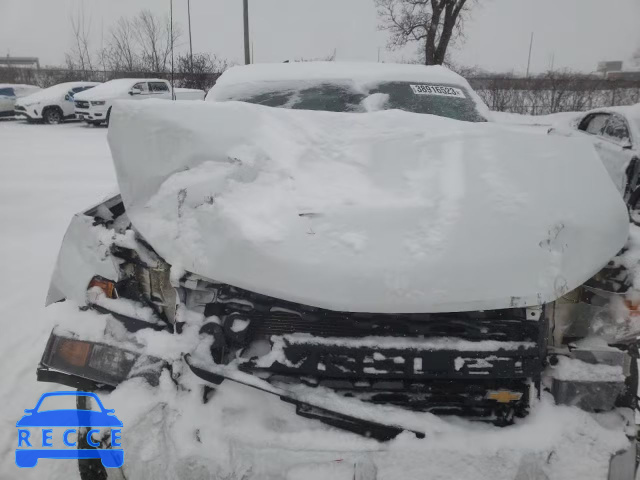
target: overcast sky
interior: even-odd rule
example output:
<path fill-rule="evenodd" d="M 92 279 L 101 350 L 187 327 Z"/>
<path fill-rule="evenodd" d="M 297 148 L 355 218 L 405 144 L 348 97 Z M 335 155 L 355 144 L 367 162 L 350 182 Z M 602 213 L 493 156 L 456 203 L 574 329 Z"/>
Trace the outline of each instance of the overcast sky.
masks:
<path fill-rule="evenodd" d="M 555 67 L 592 71 L 599 60 L 626 60 L 640 44 L 640 0 L 479 0 L 466 29 L 466 42 L 453 51 L 453 61 L 466 66 L 474 66 L 497 71 L 525 71 L 531 31 L 535 32 L 532 60 L 532 72 L 548 70 L 553 55 Z M 413 57 L 416 48 L 411 47 L 400 52 L 386 51 L 386 34 L 377 30 L 378 21 L 372 0 L 250 0 L 250 22 L 256 62 L 282 61 L 286 59 L 324 57 L 336 49 L 338 60 L 376 60 L 380 46 L 382 60 L 389 61 Z M 109 26 L 121 16 L 133 15 L 145 7 L 160 14 L 168 13 L 170 0 L 0 0 L 0 55 L 39 56 L 42 64 L 62 64 L 65 50 L 71 47 L 70 16 L 83 4 L 92 26 L 92 37 L 95 47 L 100 47 L 102 32 L 107 39 Z M 211 52 L 238 63 L 242 62 L 242 0 L 191 0 L 194 51 Z M 186 33 L 187 0 L 174 0 L 174 17 Z M 185 48 L 189 41 L 184 34 L 181 48 Z"/>

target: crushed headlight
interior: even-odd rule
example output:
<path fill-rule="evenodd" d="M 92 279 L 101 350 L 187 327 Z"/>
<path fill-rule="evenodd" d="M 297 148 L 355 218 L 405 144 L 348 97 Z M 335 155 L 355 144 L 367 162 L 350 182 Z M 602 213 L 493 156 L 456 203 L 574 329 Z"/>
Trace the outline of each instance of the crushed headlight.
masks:
<path fill-rule="evenodd" d="M 78 367 L 86 365 L 90 350 L 90 344 L 85 342 L 81 342 L 65 339 L 59 342 L 57 346 L 57 353 L 59 357 L 69 364 Z"/>
<path fill-rule="evenodd" d="M 151 384 L 157 379 L 164 364 L 162 360 L 150 357 L 109 345 L 94 342 L 90 342 L 59 336 L 52 333 L 41 361 L 41 366 L 68 374 L 78 376 L 96 383 L 108 385 L 114 387 L 131 376 L 144 376 Z"/>
<path fill-rule="evenodd" d="M 96 276 L 90 282 L 87 288 L 89 290 L 95 287 L 100 288 L 107 298 L 116 298 L 118 297 L 115 284 L 113 281 Z"/>
<path fill-rule="evenodd" d="M 127 351 L 104 345 L 98 344 L 94 344 L 91 352 L 91 356 L 88 362 L 88 366 L 95 370 L 105 372 L 120 372 L 124 374 L 128 374 L 139 355 Z"/>

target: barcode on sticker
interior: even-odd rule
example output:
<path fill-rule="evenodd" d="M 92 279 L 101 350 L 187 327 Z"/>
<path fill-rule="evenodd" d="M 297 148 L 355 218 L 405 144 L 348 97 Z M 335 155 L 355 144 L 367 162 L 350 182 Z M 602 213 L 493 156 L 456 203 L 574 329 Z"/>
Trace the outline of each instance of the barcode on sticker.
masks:
<path fill-rule="evenodd" d="M 414 94 L 421 95 L 430 95 L 445 96 L 461 98 L 466 98 L 464 92 L 460 89 L 453 87 L 444 86 L 440 85 L 410 85 L 411 89 L 412 89 Z"/>

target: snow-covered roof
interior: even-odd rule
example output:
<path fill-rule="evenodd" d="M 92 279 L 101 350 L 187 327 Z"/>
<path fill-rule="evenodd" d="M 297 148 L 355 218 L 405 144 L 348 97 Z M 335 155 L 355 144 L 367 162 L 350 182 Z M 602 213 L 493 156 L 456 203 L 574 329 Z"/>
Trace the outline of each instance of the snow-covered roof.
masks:
<path fill-rule="evenodd" d="M 271 63 L 236 66 L 229 69 L 218 79 L 216 86 L 220 87 L 242 83 L 274 81 L 305 80 L 331 80 L 346 79 L 367 82 L 375 82 L 393 80 L 422 81 L 458 84 L 466 85 L 464 78 L 448 69 L 440 66 L 428 66 L 412 64 L 402 64 L 359 62 L 295 62 L 293 63 Z"/>
<path fill-rule="evenodd" d="M 88 100 L 102 98 L 108 98 L 114 95 L 118 95 L 130 88 L 136 83 L 153 81 L 164 82 L 164 79 L 152 78 L 122 78 L 120 79 L 110 80 L 88 91 L 79 93 L 73 98 L 81 100 Z"/>
<path fill-rule="evenodd" d="M 41 90 L 41 88 L 35 85 L 23 84 L 0 83 L 0 89 L 9 88 L 13 89 L 16 97 L 21 98 L 34 92 Z"/>
<path fill-rule="evenodd" d="M 20 100 L 22 103 L 39 102 L 50 100 L 57 100 L 67 94 L 72 89 L 78 87 L 100 85 L 100 82 L 86 82 L 82 81 L 80 82 L 69 82 L 61 83 L 26 96 Z"/>

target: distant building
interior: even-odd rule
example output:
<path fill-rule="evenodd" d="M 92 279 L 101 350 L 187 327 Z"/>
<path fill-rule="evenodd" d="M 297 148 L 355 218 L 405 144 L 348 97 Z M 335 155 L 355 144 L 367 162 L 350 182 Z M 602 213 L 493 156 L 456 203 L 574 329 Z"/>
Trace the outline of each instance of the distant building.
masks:
<path fill-rule="evenodd" d="M 597 71 L 603 74 L 605 78 L 613 80 L 620 80 L 636 82 L 636 81 L 640 81 L 640 70 L 624 70 L 624 62 L 620 61 L 603 61 L 598 63 Z"/>
<path fill-rule="evenodd" d="M 8 55 L 5 57 L 0 57 L 0 67 L 13 67 L 40 68 L 39 57 L 17 57 Z"/>
<path fill-rule="evenodd" d="M 602 61 L 598 63 L 597 71 L 606 74 L 610 72 L 618 72 L 622 70 L 623 66 L 623 61 Z"/>
<path fill-rule="evenodd" d="M 606 73 L 606 79 L 619 80 L 635 81 L 640 82 L 640 71 L 611 71 Z"/>

